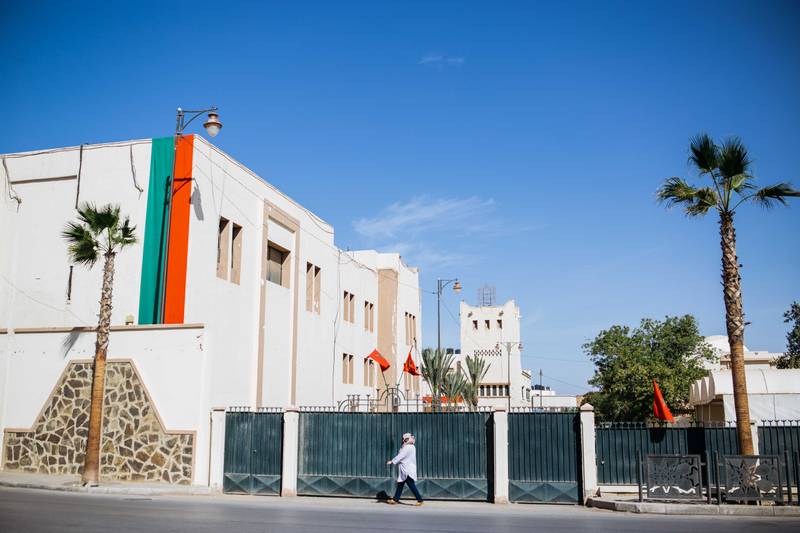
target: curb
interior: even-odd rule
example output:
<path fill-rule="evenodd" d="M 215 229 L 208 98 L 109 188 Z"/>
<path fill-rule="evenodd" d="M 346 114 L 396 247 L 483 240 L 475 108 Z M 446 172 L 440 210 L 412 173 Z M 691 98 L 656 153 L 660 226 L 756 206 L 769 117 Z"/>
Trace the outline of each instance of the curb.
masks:
<path fill-rule="evenodd" d="M 800 517 L 800 507 L 771 505 L 767 506 L 749 506 L 667 503 L 643 502 L 625 500 L 615 500 L 593 497 L 589 497 L 586 503 L 587 507 L 609 510 L 619 512 L 626 512 L 642 514 L 681 515 L 707 515 L 760 516 L 779 517 L 783 516 Z"/>
<path fill-rule="evenodd" d="M 192 496 L 215 495 L 216 491 L 208 487 L 194 487 L 182 489 L 177 489 L 173 487 L 143 487 L 110 485 L 106 486 L 102 485 L 92 487 L 76 485 L 56 485 L 24 481 L 14 481 L 0 480 L 0 487 L 45 490 L 65 492 L 97 494 L 150 496 L 163 495 L 187 495 Z"/>

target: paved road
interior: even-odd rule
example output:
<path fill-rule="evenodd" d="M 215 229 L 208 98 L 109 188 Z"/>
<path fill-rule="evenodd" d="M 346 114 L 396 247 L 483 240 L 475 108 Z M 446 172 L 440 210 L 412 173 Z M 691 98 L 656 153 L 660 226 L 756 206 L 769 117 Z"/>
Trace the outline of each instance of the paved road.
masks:
<path fill-rule="evenodd" d="M 613 532 L 672 532 L 705 533 L 722 530 L 727 533 L 763 531 L 800 531 L 800 519 L 721 517 L 672 517 L 649 515 L 632 515 L 575 507 L 524 505 L 499 506 L 449 502 L 432 502 L 421 508 L 410 506 L 388 506 L 363 500 L 317 499 L 304 498 L 293 500 L 265 497 L 205 496 L 183 497 L 125 497 L 0 488 L 0 532 L 78 532 L 85 533 L 108 532 L 230 533 L 369 532 L 425 532 L 470 533 L 543 531 L 553 533 L 572 531 Z"/>

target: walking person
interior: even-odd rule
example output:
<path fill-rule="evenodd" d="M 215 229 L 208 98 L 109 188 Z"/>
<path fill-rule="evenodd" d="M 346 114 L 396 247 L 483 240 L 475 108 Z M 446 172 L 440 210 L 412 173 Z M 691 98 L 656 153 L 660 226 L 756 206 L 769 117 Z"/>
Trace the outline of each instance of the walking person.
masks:
<path fill-rule="evenodd" d="M 398 504 L 401 497 L 404 485 L 408 486 L 417 500 L 416 505 L 419 506 L 423 504 L 423 500 L 416 486 L 417 472 L 415 440 L 414 436 L 409 433 L 404 433 L 402 439 L 403 444 L 397 455 L 392 459 L 388 461 L 386 465 L 399 464 L 396 493 L 393 498 L 387 500 L 387 504 Z"/>

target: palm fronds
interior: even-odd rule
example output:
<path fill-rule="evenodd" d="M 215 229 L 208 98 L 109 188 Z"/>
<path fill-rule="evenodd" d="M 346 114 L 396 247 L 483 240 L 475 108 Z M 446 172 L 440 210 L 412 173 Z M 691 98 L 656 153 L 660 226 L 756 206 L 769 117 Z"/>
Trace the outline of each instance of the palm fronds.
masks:
<path fill-rule="evenodd" d="M 759 205 L 764 208 L 768 209 L 774 207 L 777 202 L 785 206 L 788 205 L 786 199 L 790 197 L 800 197 L 800 191 L 793 189 L 791 184 L 785 182 L 772 185 L 759 189 L 751 196 L 754 203 Z"/>
<path fill-rule="evenodd" d="M 68 242 L 68 253 L 72 261 L 79 264 L 83 264 L 91 268 L 95 263 L 101 254 L 114 254 L 123 248 L 136 242 L 135 226 L 131 225 L 129 217 L 125 217 L 120 224 L 120 206 L 109 204 L 99 207 L 90 203 L 84 203 L 78 209 L 77 222 L 69 222 L 62 232 L 62 237 Z"/>

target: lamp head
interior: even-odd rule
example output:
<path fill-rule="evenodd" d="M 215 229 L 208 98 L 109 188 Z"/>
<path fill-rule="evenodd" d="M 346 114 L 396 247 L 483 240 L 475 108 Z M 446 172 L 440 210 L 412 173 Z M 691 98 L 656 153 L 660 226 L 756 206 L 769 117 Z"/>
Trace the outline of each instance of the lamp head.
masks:
<path fill-rule="evenodd" d="M 453 289 L 455 293 L 460 293 L 462 288 L 462 287 L 459 280 L 456 280 L 453 286 Z"/>
<path fill-rule="evenodd" d="M 210 137 L 216 137 L 222 127 L 222 123 L 218 119 L 218 114 L 215 110 L 208 113 L 208 119 L 203 125 Z"/>

